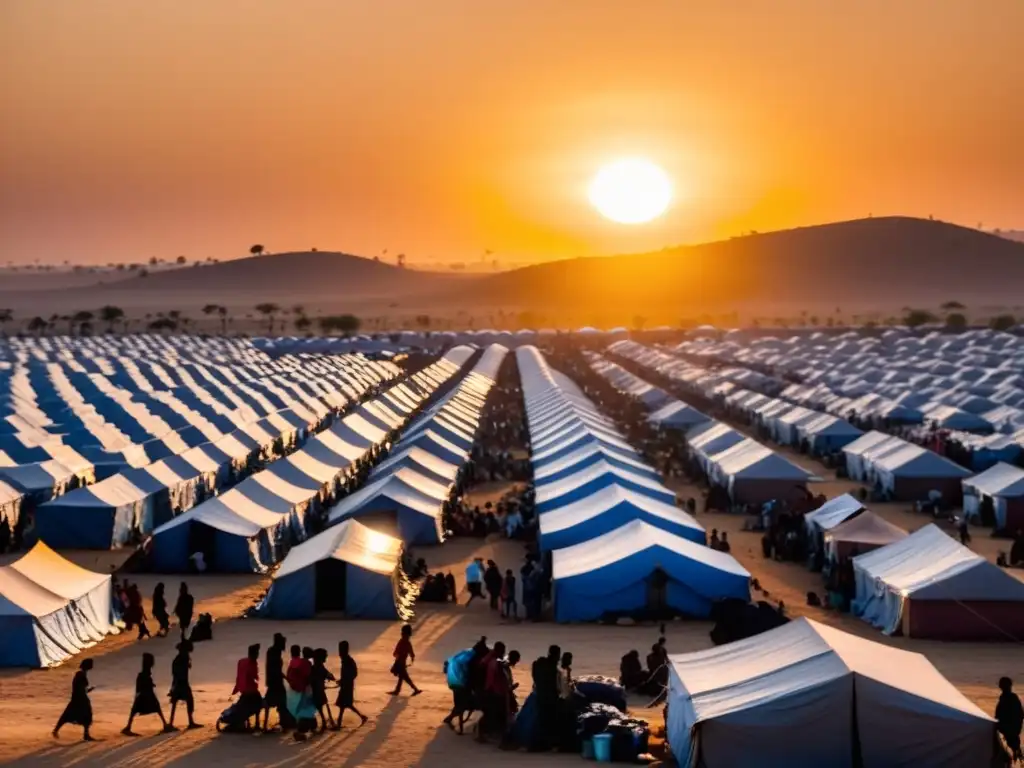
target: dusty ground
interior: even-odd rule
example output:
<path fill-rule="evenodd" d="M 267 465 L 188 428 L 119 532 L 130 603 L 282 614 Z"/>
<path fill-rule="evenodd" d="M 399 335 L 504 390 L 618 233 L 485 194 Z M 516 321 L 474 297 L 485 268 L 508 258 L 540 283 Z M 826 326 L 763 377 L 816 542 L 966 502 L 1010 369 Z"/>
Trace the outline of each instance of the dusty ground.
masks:
<path fill-rule="evenodd" d="M 158 694 L 166 694 L 175 641 L 157 638 L 140 644 L 127 634 L 108 639 L 90 652 L 97 664 L 91 675 L 97 744 L 82 744 L 78 728 L 68 726 L 56 742 L 49 734 L 66 701 L 76 664 L 49 671 L 0 670 L 0 763 L 21 766 L 188 766 L 215 763 L 236 766 L 453 766 L 483 759 L 493 766 L 546 765 L 579 761 L 579 757 L 504 752 L 476 745 L 468 735 L 461 738 L 439 724 L 451 705 L 441 666 L 445 658 L 485 635 L 523 653 L 524 663 L 515 676 L 529 689 L 529 662 L 554 642 L 575 653 L 577 672 L 616 675 L 621 655 L 634 647 L 643 653 L 657 638 L 657 627 L 608 627 L 502 623 L 485 605 L 421 607 L 415 626 L 414 644 L 419 658 L 410 673 L 426 693 L 414 699 L 386 695 L 394 680 L 388 671 L 399 626 L 384 622 L 338 621 L 276 622 L 236 618 L 266 588 L 266 581 L 253 576 L 188 578 L 200 608 L 217 616 L 214 641 L 196 646 L 192 679 L 199 721 L 209 726 L 202 730 L 161 736 L 155 718 L 140 719 L 134 728 L 143 736 L 132 740 L 119 735 L 129 710 L 142 651 L 155 653 Z M 348 639 L 360 667 L 356 703 L 372 720 L 360 729 L 350 713 L 345 729 L 299 745 L 279 735 L 257 736 L 217 735 L 212 726 L 217 716 L 228 704 L 236 662 L 251 642 L 267 644 L 278 630 L 294 642 L 335 650 L 340 639 Z M 742 532 L 742 517 L 698 514 L 703 526 L 729 531 L 734 555 L 758 578 L 773 600 L 783 599 L 793 615 L 805 615 L 872 639 L 923 653 L 965 694 L 990 713 L 995 706 L 995 681 L 1006 673 L 1024 679 L 1024 655 L 1012 644 L 967 644 L 888 639 L 855 618 L 804 606 L 807 590 L 821 590 L 820 578 L 795 564 L 766 561 L 761 557 L 758 534 Z M 495 559 L 501 567 L 519 565 L 523 549 L 514 543 L 453 540 L 442 547 L 420 551 L 432 569 L 452 570 L 461 584 L 465 562 L 475 555 Z M 666 633 L 671 653 L 709 647 L 709 622 L 673 622 Z M 797 460 L 824 478 L 820 490 L 831 498 L 854 484 L 837 480 L 818 464 L 799 456 Z M 893 521 L 912 529 L 927 522 L 893 504 L 871 507 Z M 109 569 L 111 556 L 72 552 L 78 562 Z M 992 558 L 999 545 L 978 535 L 974 545 Z M 142 575 L 136 580 L 147 595 L 159 578 Z M 491 486 L 477 501 L 495 497 L 502 489 Z M 660 724 L 660 712 L 643 711 L 651 722 Z M 680 496 L 695 495 L 695 489 L 678 485 Z M 164 577 L 171 594 L 178 580 Z"/>

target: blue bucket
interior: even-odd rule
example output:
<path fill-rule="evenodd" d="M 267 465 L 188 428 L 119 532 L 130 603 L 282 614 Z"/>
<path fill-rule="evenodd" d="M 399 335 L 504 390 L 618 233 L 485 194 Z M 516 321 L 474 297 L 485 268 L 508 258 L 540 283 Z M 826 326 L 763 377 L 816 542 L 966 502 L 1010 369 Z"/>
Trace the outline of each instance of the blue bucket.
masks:
<path fill-rule="evenodd" d="M 581 746 L 581 755 L 583 759 L 590 760 L 595 760 L 594 745 L 591 738 L 583 738 Z"/>
<path fill-rule="evenodd" d="M 598 762 L 608 763 L 612 762 L 611 756 L 612 738 L 612 734 L 597 734 L 593 736 L 593 745 L 595 757 Z"/>

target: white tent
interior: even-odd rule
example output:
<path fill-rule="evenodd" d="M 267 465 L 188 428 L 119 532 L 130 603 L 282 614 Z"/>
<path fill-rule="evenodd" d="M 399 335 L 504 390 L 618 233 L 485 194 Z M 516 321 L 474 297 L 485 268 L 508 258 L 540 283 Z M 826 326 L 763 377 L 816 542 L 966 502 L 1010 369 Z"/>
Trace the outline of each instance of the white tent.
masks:
<path fill-rule="evenodd" d="M 827 558 L 834 561 L 858 554 L 862 554 L 896 542 L 908 535 L 906 531 L 868 510 L 864 510 L 862 513 L 825 531 L 824 542 Z"/>
<path fill-rule="evenodd" d="M 989 766 L 994 743 L 994 722 L 944 678 L 923 655 L 892 648 L 801 618 L 784 626 L 741 641 L 698 652 L 671 656 L 667 727 L 669 741 L 679 765 L 685 768 L 820 768 L 853 768 L 858 752 L 864 766 L 920 766 L 958 768 Z"/>
<path fill-rule="evenodd" d="M 978 624 L 975 635 L 1020 639 L 1017 627 L 1024 629 L 1024 583 L 953 539 L 934 524 L 929 524 L 905 538 L 853 559 L 857 593 L 852 608 L 853 612 L 888 634 L 903 629 L 908 636 L 933 637 L 963 637 L 970 624 Z M 911 621 L 907 610 L 915 612 Z M 928 604 L 935 604 L 931 611 Z"/>

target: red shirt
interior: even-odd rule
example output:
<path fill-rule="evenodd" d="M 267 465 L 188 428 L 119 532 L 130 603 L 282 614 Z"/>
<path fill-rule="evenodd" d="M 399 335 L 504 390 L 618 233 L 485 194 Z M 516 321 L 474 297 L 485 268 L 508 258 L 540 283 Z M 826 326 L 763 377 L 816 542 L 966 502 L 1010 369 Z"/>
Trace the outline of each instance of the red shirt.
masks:
<path fill-rule="evenodd" d="M 244 694 L 249 693 L 259 693 L 259 681 L 258 662 L 247 657 L 239 660 L 237 667 L 236 678 L 236 683 L 232 695 L 236 693 Z"/>
<path fill-rule="evenodd" d="M 299 692 L 303 692 L 308 686 L 312 668 L 311 663 L 307 660 L 300 658 L 293 658 L 290 662 L 286 674 L 286 678 L 292 690 Z"/>
<path fill-rule="evenodd" d="M 400 664 L 405 665 L 408 657 L 413 654 L 413 648 L 411 643 L 408 639 L 403 637 L 399 641 L 396 645 L 394 652 L 394 657 Z"/>
<path fill-rule="evenodd" d="M 501 660 L 493 652 L 484 659 L 486 672 L 485 683 L 486 689 L 493 694 L 504 695 L 508 693 L 508 678 L 506 674 Z"/>

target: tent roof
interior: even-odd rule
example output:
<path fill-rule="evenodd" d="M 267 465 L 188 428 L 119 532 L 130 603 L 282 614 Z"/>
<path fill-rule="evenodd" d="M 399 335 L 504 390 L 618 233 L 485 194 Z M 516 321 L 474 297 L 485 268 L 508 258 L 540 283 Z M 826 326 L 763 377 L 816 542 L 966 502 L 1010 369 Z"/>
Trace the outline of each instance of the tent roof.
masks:
<path fill-rule="evenodd" d="M 805 521 L 808 525 L 812 523 L 822 530 L 826 531 L 842 523 L 865 508 L 861 502 L 851 495 L 846 493 L 827 501 L 820 507 L 805 516 Z"/>
<path fill-rule="evenodd" d="M 110 581 L 109 575 L 91 571 L 81 567 L 63 557 L 42 542 L 37 542 L 30 551 L 8 566 L 53 593 L 63 598 L 71 600 L 78 599 L 104 583 Z"/>
<path fill-rule="evenodd" d="M 836 525 L 826 532 L 825 537 L 826 541 L 840 541 L 883 546 L 907 537 L 908 532 L 869 510 L 865 510 L 858 516 Z"/>
<path fill-rule="evenodd" d="M 766 446 L 750 438 L 746 439 L 715 455 L 713 460 L 725 475 L 743 479 L 782 479 L 807 480 L 812 474 Z"/>
<path fill-rule="evenodd" d="M 276 580 L 323 560 L 333 558 L 376 573 L 387 574 L 393 573 L 399 562 L 403 548 L 401 540 L 370 528 L 353 519 L 347 519 L 291 549 L 275 575 Z"/>
<path fill-rule="evenodd" d="M 974 489 L 981 494 L 992 496 L 1011 497 L 1017 497 L 1024 496 L 1024 470 L 1014 466 L 1001 462 L 973 477 L 963 480 L 964 487 Z"/>
<path fill-rule="evenodd" d="M 554 551 L 552 555 L 553 563 L 552 575 L 555 580 L 567 578 L 599 570 L 626 558 L 655 547 L 663 548 L 690 560 L 697 560 L 710 567 L 736 575 L 749 577 L 749 573 L 730 555 L 680 537 L 640 520 L 635 520 L 617 529 L 580 544 Z"/>
<path fill-rule="evenodd" d="M 621 504 L 626 504 L 639 511 L 672 522 L 679 526 L 703 532 L 703 527 L 688 513 L 672 505 L 638 492 L 633 491 L 617 485 L 612 485 L 601 489 L 586 497 L 560 507 L 541 513 L 539 521 L 540 532 L 544 534 L 572 528 L 598 516 Z"/>

